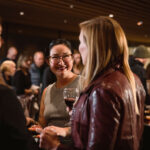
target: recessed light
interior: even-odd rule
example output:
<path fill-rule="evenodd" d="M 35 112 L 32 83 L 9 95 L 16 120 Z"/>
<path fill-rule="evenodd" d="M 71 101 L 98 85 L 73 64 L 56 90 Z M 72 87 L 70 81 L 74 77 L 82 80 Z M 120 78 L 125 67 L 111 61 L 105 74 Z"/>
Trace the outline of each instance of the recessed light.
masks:
<path fill-rule="evenodd" d="M 143 36 L 146 38 L 149 36 L 146 34 Z"/>
<path fill-rule="evenodd" d="M 139 26 L 143 25 L 143 21 L 138 21 L 137 24 Z"/>
<path fill-rule="evenodd" d="M 22 11 L 19 13 L 22 17 L 24 14 L 24 12 Z"/>
<path fill-rule="evenodd" d="M 64 21 L 65 24 L 68 22 L 65 18 Z"/>
<path fill-rule="evenodd" d="M 109 17 L 112 18 L 115 16 L 113 14 L 109 14 Z"/>
<path fill-rule="evenodd" d="M 68 7 L 73 8 L 74 8 L 74 5 L 72 4 Z"/>
<path fill-rule="evenodd" d="M 23 33 L 23 31 L 24 30 L 20 29 L 19 28 L 18 33 Z"/>

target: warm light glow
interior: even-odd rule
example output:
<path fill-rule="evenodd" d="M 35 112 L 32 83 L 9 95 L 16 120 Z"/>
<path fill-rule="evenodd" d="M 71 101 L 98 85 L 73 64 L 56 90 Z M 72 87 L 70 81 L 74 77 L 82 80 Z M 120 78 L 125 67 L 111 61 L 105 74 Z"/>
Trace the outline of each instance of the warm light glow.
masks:
<path fill-rule="evenodd" d="M 74 8 L 74 5 L 72 4 L 71 3 L 70 8 Z"/>
<path fill-rule="evenodd" d="M 139 26 L 143 25 L 143 21 L 138 21 L 140 22 L 137 22 L 138 27 Z"/>
<path fill-rule="evenodd" d="M 115 16 L 113 14 L 109 14 L 109 17 L 112 18 Z"/>
<path fill-rule="evenodd" d="M 65 18 L 64 21 L 65 24 L 68 22 Z"/>
<path fill-rule="evenodd" d="M 24 14 L 24 12 L 20 12 L 20 15 L 23 16 Z"/>

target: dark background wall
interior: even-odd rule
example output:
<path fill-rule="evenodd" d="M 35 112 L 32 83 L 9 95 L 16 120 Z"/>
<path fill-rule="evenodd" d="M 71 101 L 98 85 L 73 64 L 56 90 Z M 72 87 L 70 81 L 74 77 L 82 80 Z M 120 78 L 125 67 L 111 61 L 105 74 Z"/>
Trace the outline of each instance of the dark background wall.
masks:
<path fill-rule="evenodd" d="M 73 49 L 78 49 L 79 41 L 78 39 L 74 39 L 73 36 L 76 36 L 76 34 L 72 32 L 67 32 L 54 29 L 49 29 L 37 27 L 27 26 L 20 24 L 16 24 L 4 22 L 3 25 L 3 35 L 4 43 L 0 54 L 0 58 L 5 57 L 6 54 L 8 49 L 10 46 L 14 46 L 18 49 L 19 53 L 27 52 L 31 54 L 31 56 L 34 52 L 35 51 L 40 50 L 44 52 L 45 52 L 45 49 L 47 49 L 50 42 L 54 39 L 60 38 L 64 38 L 70 41 L 72 45 Z"/>

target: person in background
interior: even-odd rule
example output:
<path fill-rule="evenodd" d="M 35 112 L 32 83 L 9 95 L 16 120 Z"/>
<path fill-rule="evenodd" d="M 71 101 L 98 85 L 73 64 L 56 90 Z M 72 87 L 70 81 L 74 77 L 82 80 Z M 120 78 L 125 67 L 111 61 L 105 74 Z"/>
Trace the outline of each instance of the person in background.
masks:
<path fill-rule="evenodd" d="M 37 144 L 35 142 L 31 135 L 28 131 L 26 127 L 26 119 L 23 113 L 22 108 L 13 90 L 7 87 L 7 86 L 3 80 L 1 73 L 0 74 L 0 131 L 1 135 L 0 138 L 1 148 L 5 149 L 6 150 L 14 149 L 17 150 L 37 150 L 39 149 Z M 2 38 L 1 36 L 2 32 L 2 28 L 1 21 L 0 22 L 0 49 L 2 45 Z"/>
<path fill-rule="evenodd" d="M 56 76 L 55 75 L 51 70 L 49 66 L 49 48 L 46 48 L 44 53 L 45 55 L 45 59 L 47 66 L 44 70 L 42 82 L 41 95 L 42 95 L 44 89 L 49 85 L 55 82 L 56 82 Z"/>
<path fill-rule="evenodd" d="M 29 71 L 30 66 L 32 61 L 30 56 L 25 54 L 26 55 L 22 54 L 21 54 L 18 59 L 17 66 L 17 70 L 13 78 L 13 86 L 15 87 L 16 93 L 17 95 L 28 94 L 32 94 L 33 91 L 32 90 L 30 87 L 31 87 L 31 79 Z"/>
<path fill-rule="evenodd" d="M 12 84 L 16 92 L 17 96 L 17 97 L 21 103 L 24 110 L 24 113 L 26 117 L 33 117 L 31 118 L 35 119 L 38 113 L 39 109 L 39 104 L 37 99 L 36 98 L 39 92 L 39 90 L 31 86 L 31 79 L 29 71 L 30 66 L 32 62 L 32 57 L 27 54 L 21 54 L 18 59 L 17 66 L 17 70 L 13 78 L 13 84 Z M 34 106 L 34 102 L 37 107 L 36 108 L 35 110 Z"/>
<path fill-rule="evenodd" d="M 42 94 L 44 89 L 49 85 L 55 82 L 56 82 L 56 76 L 55 75 L 51 70 L 49 66 L 47 66 L 44 71 L 43 74 L 42 85 L 41 92 L 41 96 Z"/>
<path fill-rule="evenodd" d="M 15 62 L 16 64 L 16 60 L 18 52 L 17 48 L 13 46 L 9 47 L 9 48 L 7 52 L 6 58 L 2 58 L 4 59 L 0 60 L 0 64 L 1 64 L 5 61 L 7 60 L 11 60 Z"/>
<path fill-rule="evenodd" d="M 144 67 L 144 66 L 147 62 L 150 57 L 150 53 L 147 48 L 147 47 L 143 45 L 141 45 L 137 46 L 134 50 L 133 55 L 132 54 L 129 58 L 129 64 L 131 69 L 140 79 L 144 87 L 146 94 L 146 98 L 145 102 L 146 104 L 150 104 L 150 97 L 148 93 L 146 81 L 147 79 L 146 75 L 146 71 Z"/>
<path fill-rule="evenodd" d="M 7 60 L 3 62 L 0 67 L 0 70 L 6 83 L 10 86 L 12 86 L 12 77 L 14 76 L 16 69 L 16 64 L 11 60 Z"/>
<path fill-rule="evenodd" d="M 100 16 L 90 20 L 80 23 L 80 29 L 81 29 L 79 38 L 80 42 L 79 49 L 85 67 L 83 71 L 83 74 L 85 78 L 84 83 L 82 83 L 84 89 L 80 95 L 79 99 L 74 106 L 74 107 L 71 119 L 71 133 L 74 144 L 70 147 L 60 144 L 55 132 L 54 132 L 48 128 L 43 129 L 40 136 L 40 147 L 46 148 L 50 150 L 52 149 L 63 150 L 129 150 L 138 150 L 143 130 L 143 121 L 145 92 L 140 79 L 132 73 L 128 63 L 128 50 L 127 41 L 123 30 L 117 21 L 109 17 Z"/>
<path fill-rule="evenodd" d="M 74 50 L 73 56 L 74 60 L 73 68 L 73 72 L 77 74 L 81 74 L 84 66 L 83 65 L 80 53 L 78 50 Z"/>
<path fill-rule="evenodd" d="M 41 82 L 42 84 L 43 72 L 45 68 L 45 60 L 44 55 L 42 51 L 36 51 L 34 54 L 33 59 L 33 63 L 31 65 L 30 69 L 31 81 L 32 85 L 36 85 L 36 86 L 40 87 Z"/>

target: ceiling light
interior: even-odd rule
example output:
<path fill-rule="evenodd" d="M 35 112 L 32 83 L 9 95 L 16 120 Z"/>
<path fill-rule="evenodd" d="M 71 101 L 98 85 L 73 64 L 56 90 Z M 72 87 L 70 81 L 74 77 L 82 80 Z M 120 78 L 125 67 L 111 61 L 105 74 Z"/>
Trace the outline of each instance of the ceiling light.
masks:
<path fill-rule="evenodd" d="M 143 21 L 138 21 L 137 24 L 139 26 L 143 25 Z"/>
<path fill-rule="evenodd" d="M 64 21 L 65 24 L 68 22 L 65 18 Z"/>
<path fill-rule="evenodd" d="M 22 11 L 19 13 L 22 17 L 24 14 L 24 12 Z"/>
<path fill-rule="evenodd" d="M 146 34 L 143 36 L 146 38 L 149 36 Z"/>
<path fill-rule="evenodd" d="M 20 33 L 23 33 L 23 30 L 19 29 L 18 32 L 18 33 L 22 34 Z"/>
<path fill-rule="evenodd" d="M 71 3 L 70 8 L 74 8 L 74 5 L 72 4 Z"/>
<path fill-rule="evenodd" d="M 112 18 L 115 16 L 113 14 L 109 14 L 109 17 Z"/>

